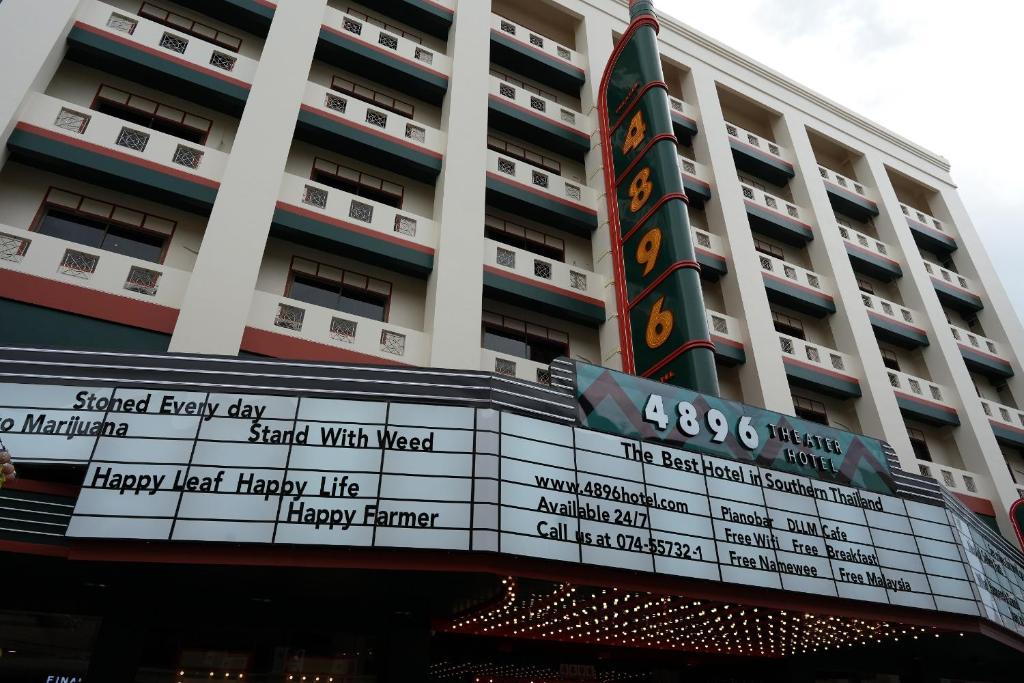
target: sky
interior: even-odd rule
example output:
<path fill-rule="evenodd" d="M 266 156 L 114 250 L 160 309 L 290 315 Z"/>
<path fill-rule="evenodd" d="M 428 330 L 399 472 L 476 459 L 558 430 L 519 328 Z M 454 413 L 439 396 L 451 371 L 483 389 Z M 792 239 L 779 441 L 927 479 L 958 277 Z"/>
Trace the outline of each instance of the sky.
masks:
<path fill-rule="evenodd" d="M 729 0 L 725 2 L 699 2 L 695 0 L 656 0 L 656 8 L 784 75 L 950 161 L 952 177 L 1019 318 L 1024 316 L 1024 169 L 1017 168 L 1024 146 L 1021 113 L 1024 108 L 1024 53 L 1020 28 L 1024 21 L 1024 3 L 1017 0 L 975 0 L 968 5 L 950 0 Z"/>

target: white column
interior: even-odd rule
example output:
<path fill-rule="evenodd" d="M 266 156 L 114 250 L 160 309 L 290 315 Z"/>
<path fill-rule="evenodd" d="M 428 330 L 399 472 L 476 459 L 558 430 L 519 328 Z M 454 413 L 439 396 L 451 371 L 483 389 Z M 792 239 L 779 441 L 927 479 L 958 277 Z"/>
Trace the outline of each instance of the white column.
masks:
<path fill-rule="evenodd" d="M 699 113 L 700 133 L 693 139 L 697 156 L 706 159 L 711 170 L 714 199 L 704 207 L 710 226 L 717 226 L 726 244 L 729 274 L 722 279 L 721 286 L 728 314 L 745 322 L 747 328 L 746 361 L 739 370 L 744 401 L 786 414 L 793 414 L 793 401 L 780 350 L 758 261 L 726 130 L 713 73 L 704 64 L 694 63 L 691 73 L 692 94 Z"/>
<path fill-rule="evenodd" d="M 80 0 L 6 0 L 0 3 L 0 62 L 6 66 L 0 72 L 0 167 L 7 160 L 7 141 L 17 122 L 19 111 L 30 93 L 44 90 L 59 66 L 66 51 L 66 37 L 71 28 Z"/>
<path fill-rule="evenodd" d="M 597 192 L 598 229 L 592 235 L 593 260 L 595 272 L 605 277 L 607 282 L 604 298 L 607 317 L 599 332 L 602 365 L 614 369 L 622 369 L 622 353 L 619 334 L 620 321 L 615 294 L 616 284 L 603 171 L 602 147 L 597 106 L 602 75 L 614 49 L 613 31 L 617 23 L 605 13 L 591 12 L 584 16 L 577 34 L 577 49 L 586 56 L 589 71 L 588 78 L 581 91 L 582 110 L 592 123 L 591 149 L 585 160 L 587 184 Z"/>
<path fill-rule="evenodd" d="M 491 1 L 487 0 L 460 0 L 449 36 L 448 49 L 453 65 L 443 117 L 448 143 L 436 192 L 434 218 L 440 230 L 433 272 L 429 280 L 426 301 L 425 327 L 431 338 L 430 365 L 436 367 L 479 369 L 483 281 L 484 228 L 487 156 L 487 121 L 489 82 Z"/>
<path fill-rule="evenodd" d="M 834 300 L 838 311 L 828 319 L 838 350 L 859 359 L 862 367 L 861 386 L 863 397 L 855 402 L 855 407 L 863 433 L 888 441 L 899 455 L 902 466 L 909 471 L 917 472 L 912 447 L 884 366 L 877 340 L 861 298 L 859 288 L 824 185 L 807 131 L 808 119 L 797 110 L 785 113 L 776 131 L 780 142 L 790 147 L 796 161 L 797 176 L 788 183 L 797 204 L 812 212 L 816 236 L 807 246 L 815 271 L 832 279 L 834 283 Z"/>
<path fill-rule="evenodd" d="M 170 344 L 169 351 L 237 355 L 261 265 L 280 186 L 327 1 L 279 2 L 209 221 Z"/>
<path fill-rule="evenodd" d="M 925 316 L 930 345 L 922 350 L 932 380 L 943 385 L 951 395 L 944 398 L 957 409 L 961 425 L 953 431 L 956 444 L 967 470 L 992 479 L 994 491 L 993 503 L 1001 531 L 1009 539 L 1016 538 L 1007 514 L 1010 505 L 1019 497 L 1008 475 L 1005 461 L 973 386 L 970 376 L 948 324 L 909 227 L 903 215 L 882 159 L 874 154 L 868 154 L 864 167 L 870 177 L 863 178 L 864 182 L 875 187 L 880 198 L 879 207 L 882 215 L 877 222 L 883 227 L 891 226 L 893 240 L 906 257 L 902 265 L 904 273 L 900 286 L 906 305 L 915 309 Z"/>

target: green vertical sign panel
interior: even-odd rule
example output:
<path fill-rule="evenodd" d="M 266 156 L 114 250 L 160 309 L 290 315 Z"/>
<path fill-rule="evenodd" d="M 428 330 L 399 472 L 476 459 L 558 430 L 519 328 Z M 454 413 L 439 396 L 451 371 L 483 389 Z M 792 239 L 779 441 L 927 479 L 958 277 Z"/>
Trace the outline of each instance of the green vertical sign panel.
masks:
<path fill-rule="evenodd" d="M 602 80 L 599 107 L 609 219 L 616 267 L 616 292 L 620 313 L 620 336 L 624 368 L 629 372 L 711 395 L 719 394 L 713 347 L 709 337 L 698 266 L 695 258 L 668 97 L 657 47 L 658 24 L 649 0 L 634 0 L 630 6 L 632 23 L 609 61 Z"/>

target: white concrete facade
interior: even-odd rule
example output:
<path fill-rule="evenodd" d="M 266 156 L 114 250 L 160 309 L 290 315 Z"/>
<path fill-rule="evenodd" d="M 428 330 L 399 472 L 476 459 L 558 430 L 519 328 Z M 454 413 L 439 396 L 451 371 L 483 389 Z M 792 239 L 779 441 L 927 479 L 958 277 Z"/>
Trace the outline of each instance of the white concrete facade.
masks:
<path fill-rule="evenodd" d="M 595 105 L 601 72 L 628 21 L 626 0 L 441 0 L 426 4 L 455 11 L 447 38 L 380 13 L 382 2 L 281 1 L 262 35 L 232 24 L 229 11 L 210 18 L 173 1 L 151 3 L 242 40 L 230 78 L 246 86 L 245 107 L 235 112 L 182 87 L 171 88 L 108 65 L 104 68 L 68 48 L 69 31 L 83 22 L 112 41 L 149 40 L 146 50 L 159 53 L 167 29 L 126 0 L 60 0 L 41 13 L 39 0 L 5 0 L 0 6 L 0 50 L 10 67 L 1 74 L 0 125 L 4 143 L 0 163 L 0 269 L 101 293 L 146 302 L 118 288 L 131 259 L 107 256 L 93 278 L 55 276 L 75 241 L 34 234 L 51 187 L 174 222 L 160 261 L 150 266 L 170 284 L 153 302 L 170 311 L 162 328 L 171 351 L 417 364 L 504 372 L 532 382 L 545 379 L 545 363 L 488 343 L 483 332 L 496 321 L 528 339 L 566 345 L 571 356 L 618 369 L 621 355 Z M 946 160 L 804 88 L 676 21 L 663 16 L 660 38 L 668 90 L 699 130 L 679 154 L 711 188 L 711 199 L 691 213 L 709 251 L 724 259 L 728 273 L 704 283 L 714 335 L 743 347 L 745 362 L 721 365 L 723 396 L 786 413 L 820 404 L 833 425 L 883 438 L 895 447 L 905 470 L 927 472 L 964 497 L 988 500 L 1005 533 L 1007 507 L 1024 492 L 1024 458 L 1005 433 L 1023 432 L 1024 332 L 957 193 Z M 134 161 L 215 184 L 217 197 L 205 208 L 182 207 L 164 197 L 7 151 L 18 124 L 31 124 L 54 139 L 74 138 L 108 155 L 125 155 L 116 114 L 90 112 L 89 131 L 50 123 L 54 111 L 91 112 L 103 86 L 209 121 L 201 167 L 178 169 L 167 159 L 180 141 L 158 131 Z M 309 272 L 310 262 L 319 276 L 388 293 L 382 320 L 292 297 L 293 273 Z M 330 28 L 371 56 L 394 49 L 398 64 L 446 83 L 441 95 L 332 59 L 323 44 Z M 488 103 L 503 96 L 590 141 L 590 152 L 566 152 L 538 136 L 497 126 Z M 489 182 L 504 173 L 537 200 L 597 215 L 593 232 L 531 210 L 499 205 Z M 554 87 L 539 71 L 495 62 L 493 36 L 525 44 L 524 54 L 584 74 L 579 90 Z M 364 147 L 330 139 L 347 125 L 377 144 L 440 159 L 440 171 L 409 170 Z M 782 302 L 764 285 L 773 273 L 833 302 L 835 312 L 807 313 Z M 219 51 L 192 32 L 189 50 L 165 57 L 174 70 L 183 63 L 207 81 L 229 78 L 209 68 Z M 800 218 L 814 239 L 781 239 L 753 226 L 750 207 Z M 300 240 L 280 225 L 282 209 L 352 232 L 349 243 L 333 243 L 329 229 L 316 240 Z M 775 184 L 737 167 L 737 146 L 793 168 L 792 177 Z M 604 323 L 530 304 L 530 291 L 604 307 Z M 835 186 L 875 203 L 878 214 L 864 220 L 836 215 Z M 794 379 L 796 367 L 858 385 L 859 398 Z M 910 324 L 928 338 L 924 346 L 877 339 L 880 326 Z M 898 268 L 899 278 L 867 273 L 849 255 L 859 249 Z M 921 248 L 919 211 L 928 230 L 954 240 L 956 250 Z M 905 410 L 908 400 L 957 418 L 959 425 L 930 421 Z M 973 346 L 1005 369 L 994 375 L 964 363 Z M 978 303 L 973 309 L 953 306 L 936 294 L 945 284 Z M 309 111 L 330 122 L 332 133 L 300 134 Z M 518 300 L 495 294 L 494 273 L 526 291 Z M 379 260 L 365 238 L 416 256 Z M 364 93 L 341 103 L 337 82 L 352 83 Z"/>

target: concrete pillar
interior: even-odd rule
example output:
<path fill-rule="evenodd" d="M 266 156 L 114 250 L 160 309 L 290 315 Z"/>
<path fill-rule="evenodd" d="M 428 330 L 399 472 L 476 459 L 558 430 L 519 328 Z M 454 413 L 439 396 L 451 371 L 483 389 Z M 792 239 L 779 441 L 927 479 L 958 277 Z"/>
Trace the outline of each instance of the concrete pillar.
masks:
<path fill-rule="evenodd" d="M 454 63 L 442 117 L 447 135 L 444 165 L 436 190 L 434 219 L 440 228 L 434 270 L 428 282 L 425 327 L 431 338 L 430 365 L 435 367 L 479 369 L 483 287 L 481 263 L 483 259 L 487 154 L 487 118 L 490 53 L 490 0 L 460 0 L 449 36 L 448 53 Z"/>
<path fill-rule="evenodd" d="M 5 163 L 9 153 L 6 143 L 18 119 L 18 114 L 26 99 L 31 93 L 44 90 L 59 66 L 66 50 L 66 37 L 71 28 L 80 0 L 7 0 L 0 3 L 0 25 L 12 30 L 5 31 L 5 40 L 0 43 L 0 63 L 6 65 L 0 71 L 0 137 L 0 168 Z"/>
<path fill-rule="evenodd" d="M 757 257 L 726 130 L 713 72 L 703 64 L 694 63 L 686 97 L 695 104 L 700 114 L 700 133 L 693 139 L 698 161 L 702 161 L 711 169 L 714 198 L 704 207 L 710 228 L 725 240 L 730 273 L 722 279 L 721 286 L 728 314 L 745 322 L 747 330 L 746 349 L 746 363 L 739 368 L 739 375 L 745 402 L 787 414 L 793 414 L 793 402 L 760 270 L 757 266 Z"/>
<path fill-rule="evenodd" d="M 969 373 L 958 348 L 908 225 L 905 219 L 881 157 L 873 153 L 867 155 L 864 182 L 876 188 L 880 199 L 879 208 L 884 218 L 878 222 L 892 226 L 892 237 L 906 258 L 902 264 L 904 275 L 900 284 L 906 305 L 924 316 L 931 344 L 922 350 L 932 380 L 944 386 L 950 395 L 945 397 L 957 410 L 961 425 L 953 431 L 955 441 L 967 470 L 991 479 L 994 487 L 993 501 L 1000 530 L 1009 539 L 1016 539 L 1007 514 L 1009 506 L 1019 497 L 1008 474 L 1006 463 L 987 418 L 978 399 Z"/>
<path fill-rule="evenodd" d="M 859 359 L 862 367 L 860 381 L 863 396 L 855 405 L 862 433 L 889 441 L 900 457 L 902 466 L 909 471 L 916 471 L 911 444 L 883 364 L 881 353 L 865 308 L 861 299 L 858 285 L 824 185 L 817 171 L 817 163 L 807 131 L 808 120 L 801 112 L 791 111 L 785 114 L 776 130 L 779 142 L 789 147 L 794 155 L 799 172 L 789 185 L 795 202 L 812 213 L 816 236 L 807 246 L 815 271 L 832 279 L 835 289 L 833 293 L 837 310 L 829 319 L 837 350 Z"/>
<path fill-rule="evenodd" d="M 582 112 L 592 121 L 591 151 L 586 155 L 585 164 L 587 184 L 597 192 L 598 227 L 592 237 L 594 271 L 606 278 L 607 286 L 603 296 L 608 317 L 599 332 L 602 365 L 614 369 L 622 369 L 622 353 L 619 334 L 620 323 L 615 292 L 616 282 L 603 173 L 602 147 L 597 109 L 601 77 L 614 49 L 613 31 L 617 23 L 605 13 L 591 12 L 584 16 L 577 34 L 576 48 L 586 56 L 589 67 L 589 76 L 581 91 Z"/>
<path fill-rule="evenodd" d="M 269 32 L 218 193 L 170 343 L 169 351 L 231 355 L 238 353 L 262 261 L 280 187 L 327 0 L 280 3 Z M 230 264 L 231 278 L 225 277 L 225 264 Z"/>

